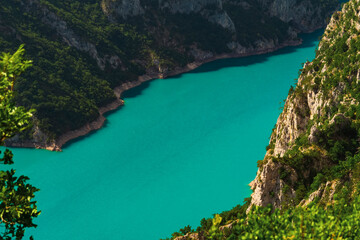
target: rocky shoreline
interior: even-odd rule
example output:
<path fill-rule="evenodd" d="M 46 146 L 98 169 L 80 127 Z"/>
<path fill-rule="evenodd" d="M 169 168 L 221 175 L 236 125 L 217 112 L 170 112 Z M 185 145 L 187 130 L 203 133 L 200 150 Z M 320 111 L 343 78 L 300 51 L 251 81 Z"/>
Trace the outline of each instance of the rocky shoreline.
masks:
<path fill-rule="evenodd" d="M 18 142 L 9 142 L 5 145 L 9 147 L 32 148 L 44 149 L 52 151 L 62 151 L 62 147 L 68 142 L 79 137 L 85 136 L 91 132 L 101 128 L 106 120 L 103 114 L 118 108 L 124 104 L 124 102 L 121 98 L 121 94 L 125 91 L 138 86 L 144 82 L 159 78 L 161 79 L 177 75 L 191 71 L 206 63 L 221 59 L 233 58 L 237 58 L 270 53 L 289 46 L 297 46 L 301 44 L 303 40 L 297 40 L 287 41 L 275 47 L 267 48 L 239 53 L 233 53 L 221 54 L 203 59 L 202 61 L 196 61 L 185 66 L 166 73 L 156 73 L 139 76 L 137 81 L 129 82 L 123 84 L 115 88 L 114 91 L 117 99 L 113 102 L 99 109 L 99 117 L 94 121 L 85 125 L 78 129 L 65 133 L 55 140 L 56 141 L 39 143 L 30 141 Z"/>

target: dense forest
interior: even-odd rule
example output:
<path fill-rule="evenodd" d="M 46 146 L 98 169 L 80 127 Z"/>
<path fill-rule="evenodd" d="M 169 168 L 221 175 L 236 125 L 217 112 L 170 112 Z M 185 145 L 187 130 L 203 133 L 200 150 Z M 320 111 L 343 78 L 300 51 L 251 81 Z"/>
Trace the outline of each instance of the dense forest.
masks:
<path fill-rule="evenodd" d="M 12 0 L 0 5 L 0 51 L 14 52 L 20 44 L 25 44 L 26 58 L 34 60 L 33 67 L 17 80 L 15 86 L 17 103 L 36 110 L 33 121 L 45 135 L 43 141 L 55 139 L 65 132 L 76 129 L 96 119 L 99 115 L 98 108 L 115 100 L 113 89 L 123 83 L 136 80 L 138 76 L 151 73 L 162 74 L 184 66 L 188 63 L 221 53 L 228 53 L 236 51 L 250 51 L 280 45 L 289 40 L 297 40 L 298 24 L 294 21 L 288 22 L 280 17 L 267 13 L 267 5 L 256 1 L 211 1 L 214 3 L 203 3 L 197 0 L 199 8 L 187 10 L 173 8 L 171 11 L 157 1 L 147 0 L 137 1 L 140 5 L 139 9 L 132 9 L 142 14 L 138 15 L 130 14 L 124 16 L 122 1 L 89 0 L 83 1 L 31 0 Z M 319 0 L 312 3 L 316 12 L 309 14 L 315 14 L 324 20 L 337 5 L 337 0 Z M 30 129 L 22 138 L 31 138 L 33 133 Z M 170 5 L 177 2 L 168 1 Z"/>

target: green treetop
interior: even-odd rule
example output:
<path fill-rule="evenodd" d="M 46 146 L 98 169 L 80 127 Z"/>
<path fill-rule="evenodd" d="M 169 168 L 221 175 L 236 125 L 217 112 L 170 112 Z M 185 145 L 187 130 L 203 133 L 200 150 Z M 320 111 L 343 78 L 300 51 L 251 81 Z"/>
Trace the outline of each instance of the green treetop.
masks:
<path fill-rule="evenodd" d="M 23 239 L 25 228 L 37 226 L 31 221 L 40 214 L 36 206 L 36 201 L 33 200 L 34 194 L 38 189 L 25 182 L 30 179 L 25 176 L 15 177 L 15 170 L 12 169 L 7 171 L 0 171 L 0 225 L 2 225 L 0 232 L 0 240 L 4 239 L 8 240 L 13 239 Z M 24 50 L 22 45 L 13 55 L 4 52 L 0 58 L 0 146 L 3 146 L 5 140 L 24 130 L 29 127 L 30 119 L 32 116 L 32 111 L 28 111 L 23 107 L 16 106 L 14 99 L 14 84 L 17 77 L 31 65 L 31 61 L 27 61 L 23 60 Z M 13 164 L 13 153 L 7 148 L 0 157 L 0 163 L 7 165 Z"/>

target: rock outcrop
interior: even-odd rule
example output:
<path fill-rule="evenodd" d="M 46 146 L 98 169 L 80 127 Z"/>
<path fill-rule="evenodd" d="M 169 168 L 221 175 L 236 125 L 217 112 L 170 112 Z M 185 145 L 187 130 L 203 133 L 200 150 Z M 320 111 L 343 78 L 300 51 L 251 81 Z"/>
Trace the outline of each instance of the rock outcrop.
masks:
<path fill-rule="evenodd" d="M 185 0 L 181 1 L 175 0 L 160 0 L 159 7 L 164 11 L 169 11 L 174 14 L 177 13 L 187 14 L 194 13 L 199 13 L 211 22 L 219 25 L 224 28 L 229 30 L 235 32 L 235 28 L 234 24 L 231 19 L 228 15 L 223 9 L 222 0 Z"/>
<path fill-rule="evenodd" d="M 253 191 L 250 204 L 248 202 L 239 209 L 237 207 L 227 212 L 223 212 L 222 216 L 231 216 L 221 223 L 222 226 L 217 229 L 214 223 L 211 227 L 203 220 L 197 234 L 187 234 L 174 239 L 198 239 L 204 233 L 206 239 L 215 237 L 234 238 L 252 238 L 257 237 L 267 239 L 276 237 L 291 238 L 301 238 L 307 230 L 313 236 L 316 223 L 320 218 L 330 219 L 329 223 L 333 226 L 336 221 L 343 222 L 347 220 L 335 220 L 337 216 L 341 216 L 345 213 L 346 217 L 353 218 L 347 206 L 358 207 L 360 172 L 360 91 L 359 81 L 360 71 L 360 0 L 352 0 L 343 5 L 342 10 L 334 13 L 316 52 L 316 58 L 311 62 L 305 63 L 300 73 L 296 87 L 291 87 L 282 112 L 272 132 L 269 145 L 264 159 L 258 162 L 258 168 L 257 176 L 250 184 Z M 297 220 L 299 224 L 294 228 L 299 231 L 295 233 L 285 230 L 281 234 L 275 226 L 281 223 L 286 222 L 293 226 Z M 284 1 L 283 8 L 292 11 L 288 8 L 303 4 L 298 1 Z M 348 234 L 337 230 L 330 230 L 329 238 L 335 234 L 343 237 Z M 253 208 L 257 206 L 265 207 L 269 204 L 284 211 L 280 211 L 268 208 Z M 323 219 L 320 223 L 319 237 L 324 235 Z M 236 212 L 239 224 L 233 228 L 234 218 Z M 278 1 L 263 0 L 261 4 L 270 4 Z M 268 217 L 272 210 L 271 217 L 259 224 L 259 219 Z M 352 232 L 353 227 L 358 225 L 350 223 L 348 229 Z M 312 226 L 303 228 L 305 222 Z M 326 213 L 334 211 L 334 215 Z M 245 208 L 247 213 L 242 215 Z M 355 239 L 356 235 L 349 238 Z M 213 235 L 215 229 L 218 232 Z M 329 3 L 324 0 L 323 4 Z"/>
<path fill-rule="evenodd" d="M 104 70 L 107 63 L 109 63 L 114 69 L 122 67 L 122 62 L 118 56 L 114 55 L 112 56 L 108 55 L 100 56 L 99 52 L 96 47 L 94 43 L 89 40 L 82 37 L 75 33 L 73 29 L 68 26 L 67 22 L 60 18 L 60 17 L 43 5 L 37 0 L 29 0 L 26 8 L 27 12 L 36 12 L 42 16 L 41 18 L 44 23 L 52 28 L 57 34 L 61 36 L 63 41 L 67 43 L 68 45 L 86 53 L 96 60 L 97 64 L 100 69 Z"/>
<path fill-rule="evenodd" d="M 158 0 L 148 1 L 142 4 L 140 0 L 119 0 L 113 1 L 107 0 L 103 0 L 102 5 L 103 11 L 108 15 L 115 15 L 125 20 L 129 17 L 139 16 L 152 9 L 157 9 L 154 11 L 162 11 L 174 14 L 178 13 L 183 14 L 199 13 L 209 21 L 233 32 L 236 32 L 236 27 L 232 19 L 224 9 L 222 4 L 228 4 L 238 8 L 247 10 L 250 9 L 261 11 L 265 14 L 268 14 L 272 17 L 277 17 L 286 23 L 290 23 L 296 29 L 303 32 L 310 32 L 325 26 L 327 18 L 331 15 L 332 11 L 336 6 L 336 1 L 329 1 L 321 7 L 317 1 L 304 0 L 300 1 L 294 0 L 260 0 L 250 3 L 244 0 L 235 1 L 231 0 Z"/>
<path fill-rule="evenodd" d="M 285 103 L 283 111 L 279 117 L 270 139 L 270 143 L 264 160 L 260 162 L 256 178 L 250 184 L 253 191 L 251 205 L 265 206 L 272 203 L 275 207 L 290 204 L 307 204 L 316 198 L 328 201 L 332 200 L 335 191 L 341 184 L 342 178 L 351 179 L 350 167 L 344 169 L 337 167 L 339 163 L 344 162 L 356 155 L 359 142 L 357 134 L 357 117 L 354 109 L 359 106 L 359 99 L 356 93 L 357 71 L 359 67 L 359 62 L 355 57 L 357 53 L 357 46 L 359 31 L 356 27 L 360 22 L 359 18 L 360 2 L 354 0 L 344 5 L 343 10 L 334 14 L 320 43 L 315 60 L 310 63 L 306 63 L 301 71 L 296 88 L 290 90 L 289 95 Z M 344 71 L 344 67 L 339 59 L 343 59 L 352 71 Z M 263 1 L 263 4 L 269 4 L 273 1 Z M 335 172 L 341 170 L 330 170 L 332 169 L 342 169 L 340 174 Z M 283 6 L 288 9 L 288 4 Z M 356 164 L 352 162 L 348 164 Z"/>
<path fill-rule="evenodd" d="M 275 16 L 279 18 L 285 22 L 291 22 L 299 29 L 305 32 L 309 32 L 313 31 L 326 23 L 326 17 L 331 16 L 326 12 L 328 8 L 332 8 L 334 3 L 330 3 L 323 2 L 327 5 L 325 10 L 316 6 L 321 3 L 316 1 L 304 0 L 306 1 L 288 0 L 258 0 L 263 8 L 267 9 L 271 16 Z"/>
<path fill-rule="evenodd" d="M 137 16 L 143 14 L 144 10 L 141 4 L 140 0 L 116 0 L 118 1 L 110 0 L 102 0 L 101 5 L 103 11 L 106 15 L 115 14 L 123 18 L 123 19 L 127 19 L 129 17 Z"/>

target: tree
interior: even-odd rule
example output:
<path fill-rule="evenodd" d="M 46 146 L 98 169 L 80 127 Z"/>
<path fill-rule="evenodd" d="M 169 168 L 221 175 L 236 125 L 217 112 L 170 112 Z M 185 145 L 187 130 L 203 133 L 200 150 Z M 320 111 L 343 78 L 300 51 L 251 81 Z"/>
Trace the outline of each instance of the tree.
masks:
<path fill-rule="evenodd" d="M 37 217 L 40 213 L 37 209 L 36 203 L 33 199 L 38 189 L 26 182 L 30 179 L 26 176 L 15 177 L 15 170 L 12 169 L 7 171 L 0 171 L 0 226 L 3 225 L 2 232 L 0 232 L 0 240 L 22 239 L 24 237 L 25 229 L 31 227 L 37 227 L 33 222 L 33 218 Z M 0 146 L 3 146 L 5 140 L 12 137 L 16 134 L 28 128 L 30 124 L 30 120 L 32 116 L 32 110 L 27 110 L 23 107 L 16 106 L 14 99 L 14 84 L 17 77 L 31 65 L 31 61 L 23 60 L 24 48 L 22 46 L 13 54 L 3 53 L 0 59 Z M 0 164 L 9 165 L 13 164 L 13 153 L 7 148 L 2 155 L 0 150 Z"/>

